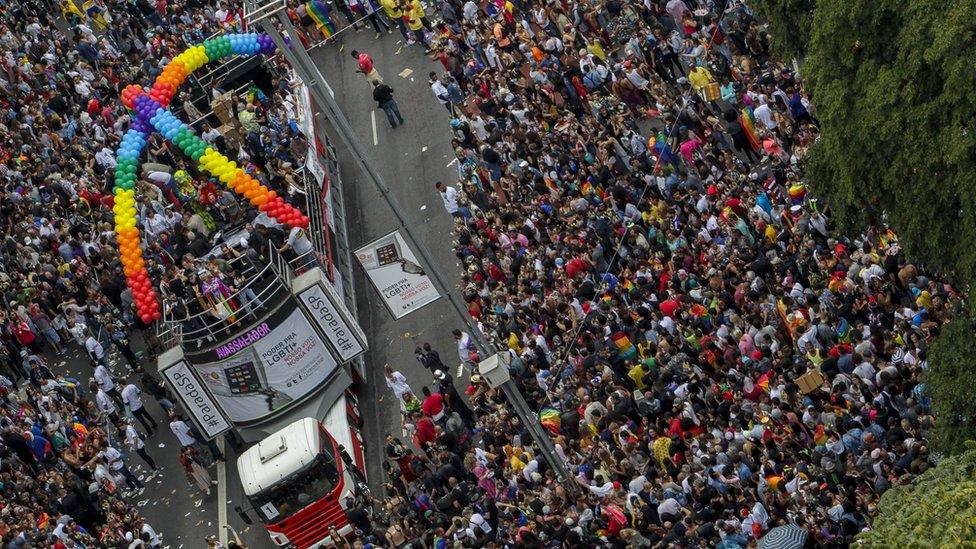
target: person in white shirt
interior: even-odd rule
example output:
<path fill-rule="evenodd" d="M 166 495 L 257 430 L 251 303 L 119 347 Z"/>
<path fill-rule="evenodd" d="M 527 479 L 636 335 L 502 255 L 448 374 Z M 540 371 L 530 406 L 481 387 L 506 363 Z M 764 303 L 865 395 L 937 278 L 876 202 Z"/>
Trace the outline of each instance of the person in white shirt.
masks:
<path fill-rule="evenodd" d="M 91 391 L 95 393 L 95 400 L 99 411 L 109 416 L 114 423 L 117 423 L 119 419 L 118 412 L 118 408 L 113 400 L 103 389 L 99 388 L 97 384 L 93 382 L 90 386 Z"/>
<path fill-rule="evenodd" d="M 162 546 L 162 541 L 160 537 L 153 527 L 148 524 L 143 518 L 138 518 L 136 524 L 141 522 L 140 535 L 140 539 L 153 549 L 158 549 Z"/>
<path fill-rule="evenodd" d="M 155 210 L 145 224 L 146 232 L 152 236 L 157 237 L 170 228 L 169 221 L 161 212 Z"/>
<path fill-rule="evenodd" d="M 435 182 L 435 187 L 439 192 L 446 210 L 452 216 L 467 219 L 471 217 L 470 210 L 466 207 L 460 205 L 458 201 L 458 191 L 453 187 L 445 185 L 442 181 Z"/>
<path fill-rule="evenodd" d="M 121 452 L 113 447 L 109 445 L 107 441 L 102 441 L 102 447 L 97 456 L 100 462 L 107 464 L 111 473 L 117 477 L 120 476 L 125 479 L 126 484 L 133 490 L 138 490 L 139 495 L 144 491 L 145 487 L 126 465 Z"/>
<path fill-rule="evenodd" d="M 452 333 L 454 338 L 457 343 L 458 355 L 462 363 L 467 363 L 471 361 L 471 353 L 476 350 L 471 337 L 468 333 L 455 329 Z"/>
<path fill-rule="evenodd" d="M 601 499 L 610 496 L 614 490 L 614 483 L 609 481 L 604 482 L 603 476 L 597 475 L 594 480 L 594 485 L 587 484 L 586 482 L 579 477 L 575 477 L 578 483 L 589 491 L 593 495 Z"/>
<path fill-rule="evenodd" d="M 154 477 L 157 470 L 157 466 L 153 458 L 147 452 L 145 448 L 145 443 L 144 439 L 132 424 L 130 419 L 125 426 L 125 441 L 129 448 L 143 459 L 153 472 L 149 478 Z"/>
<path fill-rule="evenodd" d="M 188 424 L 177 416 L 174 417 L 170 424 L 170 428 L 171 430 L 177 438 L 182 447 L 190 447 L 195 445 L 197 441 L 193 435 L 192 430 Z"/>
<path fill-rule="evenodd" d="M 776 131 L 778 124 L 773 116 L 772 109 L 768 103 L 764 103 L 754 110 L 754 116 L 760 123 L 762 127 L 770 131 Z"/>
<path fill-rule="evenodd" d="M 104 349 L 98 340 L 89 332 L 88 332 L 84 342 L 84 346 L 88 355 L 93 362 L 98 365 L 105 365 L 105 354 Z"/>
<path fill-rule="evenodd" d="M 134 417 L 143 425 L 147 432 L 148 436 L 152 436 L 156 428 L 158 428 L 158 424 L 146 410 L 141 397 L 142 392 L 136 385 L 129 383 L 121 391 L 122 400 L 129 409 Z"/>
<path fill-rule="evenodd" d="M 123 400 L 116 385 L 112 372 L 103 364 L 98 364 L 95 369 L 93 378 L 99 389 L 105 392 L 107 396 L 111 397 L 120 408 L 124 405 Z"/>
<path fill-rule="evenodd" d="M 440 103 L 453 115 L 454 114 L 450 100 L 450 97 L 446 86 L 437 78 L 435 73 L 431 72 L 429 76 L 429 84 L 433 93 Z"/>
<path fill-rule="evenodd" d="M 475 534 L 474 529 L 477 528 L 486 535 L 490 534 L 492 531 L 492 527 L 484 517 L 479 513 L 472 513 L 469 518 L 469 522 L 468 535 L 473 539 L 479 539 Z"/>
<path fill-rule="evenodd" d="M 217 138 L 221 136 L 220 131 L 215 128 L 210 127 L 209 123 L 203 123 L 203 131 L 201 135 L 202 139 L 209 143 L 213 143 Z"/>
<path fill-rule="evenodd" d="M 298 260 L 295 266 L 296 270 L 314 267 L 317 263 L 312 243 L 309 239 L 305 230 L 300 227 L 293 227 L 289 233 L 287 240 L 278 250 L 281 254 L 287 250 L 292 250 Z"/>

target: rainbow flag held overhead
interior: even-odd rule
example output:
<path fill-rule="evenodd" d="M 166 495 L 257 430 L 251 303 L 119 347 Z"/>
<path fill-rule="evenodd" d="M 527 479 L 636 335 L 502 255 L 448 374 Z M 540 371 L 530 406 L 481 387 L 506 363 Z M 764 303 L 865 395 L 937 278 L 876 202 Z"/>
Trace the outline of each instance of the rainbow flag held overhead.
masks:
<path fill-rule="evenodd" d="M 306 10 L 309 16 L 314 21 L 316 26 L 326 39 L 330 38 L 336 32 L 334 24 L 331 19 L 329 7 L 326 3 L 319 0 L 311 0 L 305 4 Z"/>
<path fill-rule="evenodd" d="M 760 151 L 761 149 L 755 125 L 755 117 L 751 108 L 747 106 L 743 108 L 740 117 L 740 124 L 746 135 L 754 151 Z"/>
<path fill-rule="evenodd" d="M 559 412 L 557 409 L 550 407 L 545 407 L 540 410 L 539 415 L 540 424 L 551 433 L 555 435 L 561 434 L 561 417 Z"/>
<path fill-rule="evenodd" d="M 617 348 L 617 354 L 619 359 L 624 360 L 633 360 L 637 355 L 637 350 L 627 335 L 622 332 L 617 332 L 610 336 Z"/>

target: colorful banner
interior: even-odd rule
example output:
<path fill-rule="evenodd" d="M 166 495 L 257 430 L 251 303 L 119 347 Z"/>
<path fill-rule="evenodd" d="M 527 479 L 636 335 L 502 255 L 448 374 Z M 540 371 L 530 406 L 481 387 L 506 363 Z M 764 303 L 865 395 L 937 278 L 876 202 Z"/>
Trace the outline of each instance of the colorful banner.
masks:
<path fill-rule="evenodd" d="M 274 323 L 270 329 L 256 329 L 215 350 L 217 361 L 193 365 L 201 380 L 232 422 L 239 424 L 253 422 L 279 412 L 313 392 L 325 382 L 339 365 L 300 308 L 292 307 L 289 315 L 279 322 Z"/>

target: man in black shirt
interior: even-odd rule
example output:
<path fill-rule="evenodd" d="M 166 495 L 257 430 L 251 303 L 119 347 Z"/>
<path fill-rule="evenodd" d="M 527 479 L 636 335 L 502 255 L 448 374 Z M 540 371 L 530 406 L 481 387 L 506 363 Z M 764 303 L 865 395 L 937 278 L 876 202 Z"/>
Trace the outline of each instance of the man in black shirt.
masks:
<path fill-rule="evenodd" d="M 393 98 L 394 89 L 386 84 L 377 81 L 373 83 L 374 87 L 373 92 L 373 98 L 386 114 L 391 127 L 395 128 L 399 125 L 403 125 L 405 121 L 399 110 L 398 105 Z"/>

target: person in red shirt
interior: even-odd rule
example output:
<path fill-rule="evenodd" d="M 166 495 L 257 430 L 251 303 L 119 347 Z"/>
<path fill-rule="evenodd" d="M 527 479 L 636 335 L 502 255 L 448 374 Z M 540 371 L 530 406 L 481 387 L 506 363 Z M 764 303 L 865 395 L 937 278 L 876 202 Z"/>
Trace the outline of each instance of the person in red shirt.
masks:
<path fill-rule="evenodd" d="M 428 417 L 417 414 L 415 415 L 416 427 L 416 431 L 415 435 L 417 444 L 424 452 L 429 454 L 429 447 L 435 442 L 437 438 L 436 428 L 432 420 Z"/>
<path fill-rule="evenodd" d="M 589 266 L 587 262 L 577 257 L 571 260 L 566 264 L 565 269 L 566 273 L 569 278 L 575 278 L 579 274 L 583 273 L 589 270 Z"/>
<path fill-rule="evenodd" d="M 354 50 L 351 53 L 353 58 L 357 59 L 358 68 L 357 71 L 365 75 L 365 77 L 371 88 L 375 85 L 383 83 L 383 79 L 375 68 L 374 63 L 371 57 L 368 53 Z"/>
<path fill-rule="evenodd" d="M 443 396 L 439 393 L 432 393 L 428 387 L 423 388 L 424 399 L 421 408 L 424 414 L 435 421 L 438 421 L 444 417 L 444 401 Z"/>
<path fill-rule="evenodd" d="M 660 311 L 666 316 L 670 317 L 674 317 L 675 313 L 680 307 L 680 303 L 677 299 L 669 298 L 668 300 L 662 301 L 659 305 Z"/>

